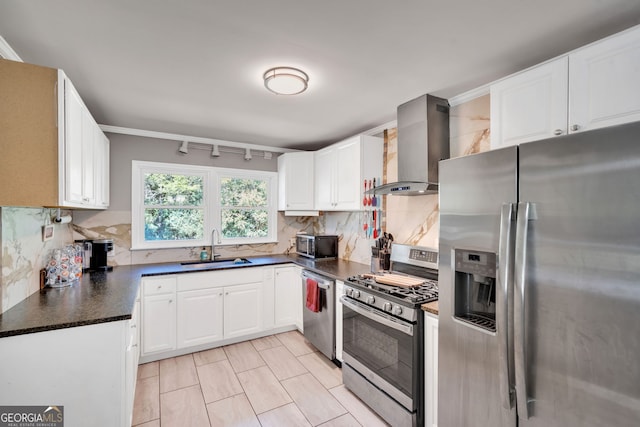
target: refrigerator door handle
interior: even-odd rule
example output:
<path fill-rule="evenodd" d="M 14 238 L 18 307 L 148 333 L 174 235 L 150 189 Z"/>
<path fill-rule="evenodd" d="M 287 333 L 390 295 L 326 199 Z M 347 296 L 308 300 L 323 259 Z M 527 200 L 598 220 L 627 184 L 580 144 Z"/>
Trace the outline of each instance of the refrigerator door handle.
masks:
<path fill-rule="evenodd" d="M 513 262 L 512 258 L 516 215 L 516 205 L 512 203 L 503 203 L 501 211 L 498 266 L 497 306 L 497 325 L 499 353 L 499 376 L 500 392 L 503 408 L 508 409 L 513 409 L 513 392 L 510 371 L 509 342 L 509 309 L 510 293 L 513 288 Z"/>
<path fill-rule="evenodd" d="M 535 215 L 533 204 L 528 202 L 519 202 L 518 209 L 516 231 L 515 270 L 514 309 L 514 345 L 515 379 L 517 409 L 519 417 L 525 419 L 529 418 L 527 387 L 525 331 L 525 312 L 526 278 L 527 271 L 526 267 L 527 251 L 527 245 L 529 222 Z"/>

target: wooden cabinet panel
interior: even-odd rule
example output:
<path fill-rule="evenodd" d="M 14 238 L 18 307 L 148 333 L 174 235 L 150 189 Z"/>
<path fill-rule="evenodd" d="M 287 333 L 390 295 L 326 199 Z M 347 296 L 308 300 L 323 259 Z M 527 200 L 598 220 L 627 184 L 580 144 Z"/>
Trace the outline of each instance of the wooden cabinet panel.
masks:
<path fill-rule="evenodd" d="M 96 209 L 105 209 L 106 205 L 97 203 L 97 194 L 108 191 L 109 182 L 98 178 L 95 160 L 99 153 L 96 147 L 96 139 L 105 137 L 66 75 L 60 70 L 12 61 L 0 59 L 0 92 L 3 98 L 0 108 L 0 138 L 3 142 L 3 151 L 0 157 L 0 179 L 4 183 L 0 190 L 0 206 L 23 206 L 72 207 Z"/>

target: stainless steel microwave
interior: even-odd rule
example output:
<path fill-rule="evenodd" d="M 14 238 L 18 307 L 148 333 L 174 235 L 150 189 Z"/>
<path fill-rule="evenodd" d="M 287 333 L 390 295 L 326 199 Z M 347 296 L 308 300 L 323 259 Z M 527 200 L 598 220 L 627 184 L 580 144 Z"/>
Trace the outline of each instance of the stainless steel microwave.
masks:
<path fill-rule="evenodd" d="M 298 234 L 296 237 L 296 253 L 302 256 L 315 259 L 334 259 L 338 258 L 338 235 L 318 235 Z"/>

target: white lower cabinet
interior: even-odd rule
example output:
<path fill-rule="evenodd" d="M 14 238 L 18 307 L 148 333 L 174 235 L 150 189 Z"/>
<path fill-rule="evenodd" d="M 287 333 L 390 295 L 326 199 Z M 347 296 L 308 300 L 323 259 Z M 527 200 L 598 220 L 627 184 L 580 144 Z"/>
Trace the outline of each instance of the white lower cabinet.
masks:
<path fill-rule="evenodd" d="M 224 338 L 230 338 L 237 337 L 259 332 L 263 329 L 263 295 L 262 282 L 243 285 L 238 285 L 224 288 Z"/>
<path fill-rule="evenodd" d="M 177 296 L 177 348 L 183 348 L 215 341 L 223 339 L 223 288 L 208 289 L 179 292 Z"/>
<path fill-rule="evenodd" d="M 252 267 L 247 268 L 189 273 L 167 276 L 145 277 L 142 282 L 143 290 L 142 308 L 143 318 L 142 333 L 143 363 L 217 345 L 226 344 L 243 337 L 253 338 L 274 328 L 274 267 Z"/>
<path fill-rule="evenodd" d="M 295 325 L 299 331 L 303 331 L 302 311 L 303 309 L 301 274 L 302 268 L 294 265 L 286 265 L 288 266 L 275 267 L 275 326 L 280 326 Z"/>
<path fill-rule="evenodd" d="M 425 311 L 425 371 L 425 427 L 437 427 L 438 401 L 438 316 Z"/>
<path fill-rule="evenodd" d="M 140 340 L 140 336 L 139 332 L 140 328 L 140 292 L 138 292 L 135 303 L 131 319 L 128 323 L 128 344 L 125 355 L 125 397 L 126 401 L 125 406 L 125 414 L 128 421 L 126 425 L 130 425 L 132 420 L 133 408 L 138 366 L 140 354 L 140 349 L 139 344 Z"/>
<path fill-rule="evenodd" d="M 131 421 L 136 373 L 135 368 L 135 351 L 131 341 L 135 335 L 134 319 L 123 320 L 6 337 L 0 338 L 0 354 L 2 358 L 0 369 L 0 402 L 5 406 L 58 405 L 64 407 L 64 425 L 74 427 L 131 426 Z"/>
<path fill-rule="evenodd" d="M 142 355 L 172 350 L 176 349 L 176 276 L 160 276 L 158 277 L 150 277 L 142 279 L 142 316 L 143 320 L 142 337 Z"/>

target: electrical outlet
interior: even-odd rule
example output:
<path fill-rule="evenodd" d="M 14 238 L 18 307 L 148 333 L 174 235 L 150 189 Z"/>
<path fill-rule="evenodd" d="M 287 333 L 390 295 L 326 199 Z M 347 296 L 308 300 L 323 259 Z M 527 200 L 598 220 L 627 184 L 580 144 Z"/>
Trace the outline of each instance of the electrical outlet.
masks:
<path fill-rule="evenodd" d="M 292 247 L 296 245 L 296 239 L 297 238 L 293 237 L 291 238 L 290 239 L 290 246 Z"/>

